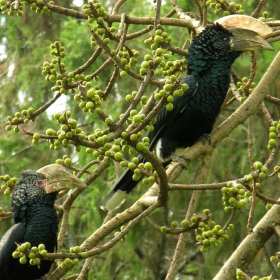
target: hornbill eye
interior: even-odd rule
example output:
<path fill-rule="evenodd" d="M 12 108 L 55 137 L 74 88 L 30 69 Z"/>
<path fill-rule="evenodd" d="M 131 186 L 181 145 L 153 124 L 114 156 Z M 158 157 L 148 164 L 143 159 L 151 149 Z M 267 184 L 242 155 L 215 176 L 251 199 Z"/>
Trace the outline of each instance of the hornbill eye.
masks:
<path fill-rule="evenodd" d="M 36 181 L 36 186 L 41 187 L 45 186 L 46 180 L 43 180 L 41 179 Z"/>

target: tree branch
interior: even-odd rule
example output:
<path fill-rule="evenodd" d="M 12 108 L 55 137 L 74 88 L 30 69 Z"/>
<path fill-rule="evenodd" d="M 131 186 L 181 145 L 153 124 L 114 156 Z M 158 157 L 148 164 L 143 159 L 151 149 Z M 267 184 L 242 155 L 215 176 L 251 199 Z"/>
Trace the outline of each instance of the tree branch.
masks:
<path fill-rule="evenodd" d="M 254 228 L 251 234 L 249 233 L 246 237 L 227 261 L 222 268 L 215 277 L 214 280 L 225 280 L 223 279 L 232 280 L 236 280 L 236 268 L 243 270 L 245 270 L 253 260 L 256 255 L 274 233 L 274 227 L 279 226 L 280 220 L 280 205 L 274 205 L 259 222 Z"/>
<path fill-rule="evenodd" d="M 184 255 L 188 233 L 181 233 L 179 237 L 179 238 L 175 251 L 168 273 L 166 277 L 166 280 L 171 280 L 175 279 L 176 276 L 180 267 L 182 261 L 183 261 L 185 254 Z M 207 154 L 204 158 L 202 165 L 201 170 L 197 179 L 197 183 L 199 184 L 204 182 L 206 178 L 208 170 L 209 170 L 211 159 L 211 154 Z M 195 211 L 201 192 L 202 191 L 194 191 L 192 195 L 191 201 L 190 201 L 187 213 L 186 212 L 185 220 L 190 220 Z"/>

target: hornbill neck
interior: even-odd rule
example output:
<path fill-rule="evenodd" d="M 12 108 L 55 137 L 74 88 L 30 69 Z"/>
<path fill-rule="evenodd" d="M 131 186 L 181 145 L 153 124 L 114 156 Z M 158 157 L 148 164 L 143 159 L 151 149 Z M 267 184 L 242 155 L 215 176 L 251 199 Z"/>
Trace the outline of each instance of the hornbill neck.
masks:
<path fill-rule="evenodd" d="M 236 58 L 240 56 L 242 52 L 228 52 L 224 57 L 219 57 L 215 59 L 208 54 L 202 49 L 198 51 L 195 49 L 190 47 L 188 53 L 188 67 L 187 71 L 188 75 L 194 76 L 198 82 L 202 79 L 208 78 L 211 74 L 215 74 L 215 76 L 229 76 L 231 67 Z"/>
<path fill-rule="evenodd" d="M 196 80 L 198 85 L 198 89 L 194 97 L 200 105 L 204 113 L 208 115 L 212 115 L 213 113 L 218 114 L 220 108 L 223 103 L 230 84 L 230 70 L 232 65 L 234 61 L 242 52 L 230 52 L 225 56 L 214 60 L 209 58 L 209 55 L 194 53 L 189 52 L 190 57 L 188 67 L 188 74 L 194 76 Z M 191 63 L 194 59 L 196 63 Z M 193 58 L 194 56 L 200 58 Z M 199 66 L 197 63 L 199 60 Z"/>
<path fill-rule="evenodd" d="M 55 197 L 56 199 L 56 193 L 52 193 L 44 196 L 41 201 L 29 206 L 26 215 L 26 232 L 24 241 L 28 241 L 32 243 L 32 246 L 37 246 L 42 242 L 46 247 L 46 251 L 53 252 L 56 245 L 56 236 L 58 228 L 58 222 L 57 215 L 56 211 L 54 207 Z"/>

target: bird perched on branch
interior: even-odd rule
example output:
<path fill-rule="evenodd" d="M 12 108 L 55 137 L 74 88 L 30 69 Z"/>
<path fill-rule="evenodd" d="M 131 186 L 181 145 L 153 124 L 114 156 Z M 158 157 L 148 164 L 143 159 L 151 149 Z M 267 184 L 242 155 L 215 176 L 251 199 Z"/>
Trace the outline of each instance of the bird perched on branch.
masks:
<path fill-rule="evenodd" d="M 31 170 L 23 171 L 12 196 L 12 216 L 15 223 L 5 234 L 0 241 L 0 280 L 29 280 L 38 279 L 47 273 L 52 265 L 52 261 L 42 259 L 39 265 L 21 264 L 18 258 L 13 258 L 12 254 L 16 250 L 17 246 L 23 243 L 29 242 L 31 247 L 43 244 L 48 252 L 54 252 L 57 245 L 57 241 L 58 219 L 54 205 L 55 200 L 59 191 L 63 190 L 67 190 L 74 187 L 86 187 L 83 182 L 65 170 L 61 165 L 53 164 L 42 168 L 36 172 Z"/>
<path fill-rule="evenodd" d="M 211 133 L 214 123 L 224 101 L 230 84 L 230 69 L 235 59 L 238 58 L 243 51 L 252 51 L 262 49 L 273 50 L 269 43 L 261 37 L 272 31 L 266 24 L 262 23 L 251 17 L 234 15 L 222 19 L 208 27 L 196 37 L 188 48 L 187 61 L 187 76 L 182 79 L 181 84 L 188 84 L 189 88 L 181 97 L 175 97 L 173 104 L 173 110 L 169 111 L 163 108 L 157 116 L 157 121 L 152 132 L 148 136 L 150 140 L 150 151 L 155 150 L 157 157 L 166 165 L 170 162 L 172 157 L 178 148 L 187 148 L 191 146 L 200 139 Z M 118 207 L 123 200 L 125 195 L 135 187 L 138 182 L 132 180 L 133 171 L 127 170 L 121 177 L 113 188 L 103 201 L 101 205 L 101 209 L 111 210 Z M 144 157 L 140 158 L 144 161 Z"/>

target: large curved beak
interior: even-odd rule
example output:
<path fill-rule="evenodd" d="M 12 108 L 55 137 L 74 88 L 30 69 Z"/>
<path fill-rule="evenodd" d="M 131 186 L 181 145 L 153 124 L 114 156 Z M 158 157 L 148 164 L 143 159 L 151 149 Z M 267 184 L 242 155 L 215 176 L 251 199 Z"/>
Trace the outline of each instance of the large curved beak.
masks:
<path fill-rule="evenodd" d="M 76 187 L 79 188 L 85 189 L 87 187 L 85 183 L 81 180 L 67 171 L 62 165 L 56 164 L 50 164 L 37 170 L 38 173 L 42 173 L 46 178 L 47 179 L 47 183 L 45 188 L 47 193 L 56 192 L 58 192 L 64 190 L 68 190 Z"/>
<path fill-rule="evenodd" d="M 273 51 L 274 50 L 272 46 L 263 38 L 257 33 L 253 31 L 247 29 L 237 28 L 229 28 L 229 30 L 233 35 L 233 37 L 231 43 L 231 50 L 234 51 L 246 51 L 265 50 L 269 50 Z"/>
<path fill-rule="evenodd" d="M 273 50 L 273 48 L 264 38 L 273 32 L 272 28 L 266 24 L 252 17 L 244 15 L 232 15 L 223 17 L 214 22 L 221 24 L 224 27 L 228 29 L 233 35 L 231 43 L 231 47 L 232 51 L 244 51 L 267 50 Z"/>

